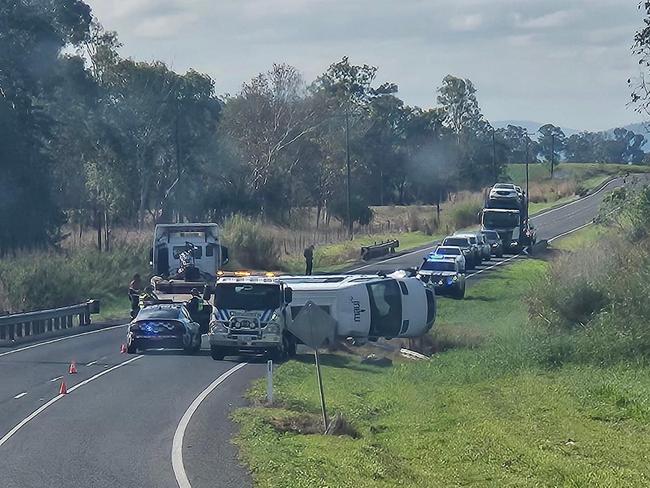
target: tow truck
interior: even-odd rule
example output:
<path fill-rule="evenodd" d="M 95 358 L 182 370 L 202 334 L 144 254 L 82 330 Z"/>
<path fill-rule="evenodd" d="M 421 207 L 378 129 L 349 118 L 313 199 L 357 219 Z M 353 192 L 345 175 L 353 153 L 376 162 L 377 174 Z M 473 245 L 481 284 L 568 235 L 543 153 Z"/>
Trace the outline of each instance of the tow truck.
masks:
<path fill-rule="evenodd" d="M 502 241 L 504 252 L 520 252 L 526 247 L 530 247 L 535 244 L 535 232 L 533 226 L 529 224 L 527 195 L 522 193 L 521 197 L 514 189 L 502 190 L 496 187 L 503 184 L 498 184 L 491 190 L 481 214 L 481 230 L 492 230 L 497 232 Z"/>
<path fill-rule="evenodd" d="M 214 305 L 208 333 L 212 359 L 223 360 L 225 356 L 237 355 L 241 353 L 268 354 L 278 361 L 295 355 L 297 340 L 289 331 L 289 324 L 292 319 L 289 307 L 292 301 L 292 290 L 288 285 L 271 273 L 256 274 L 249 272 L 240 272 L 228 273 L 220 272 L 214 288 Z"/>

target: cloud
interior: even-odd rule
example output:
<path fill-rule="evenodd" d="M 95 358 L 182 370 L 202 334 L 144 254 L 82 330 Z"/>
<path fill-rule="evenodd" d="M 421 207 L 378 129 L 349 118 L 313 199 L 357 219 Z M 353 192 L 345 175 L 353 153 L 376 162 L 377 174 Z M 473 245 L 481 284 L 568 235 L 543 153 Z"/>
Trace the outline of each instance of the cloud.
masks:
<path fill-rule="evenodd" d="M 161 15 L 145 19 L 135 29 L 137 36 L 142 38 L 157 39 L 165 39 L 172 37 L 189 28 L 198 21 L 198 16 L 191 13 L 175 13 L 173 14 Z"/>
<path fill-rule="evenodd" d="M 427 107 L 435 105 L 435 89 L 448 72 L 470 78 L 477 86 L 482 107 L 489 119 L 531 119 L 549 121 L 578 128 L 603 128 L 628 122 L 635 115 L 625 107 L 629 94 L 624 82 L 638 71 L 630 51 L 633 34 L 643 21 L 635 0 L 369 0 L 165 0 L 85 0 L 108 30 L 118 30 L 124 56 L 145 60 L 160 59 L 181 72 L 193 67 L 214 77 L 218 92 L 236 93 L 244 81 L 270 68 L 273 62 L 288 62 L 302 71 L 309 82 L 344 55 L 357 64 L 369 63 L 379 68 L 377 80 L 396 82 L 406 103 Z"/>
<path fill-rule="evenodd" d="M 519 27 L 525 29 L 547 29 L 563 27 L 570 23 L 578 16 L 579 12 L 575 10 L 559 10 L 539 16 L 525 19 L 519 14 L 515 14 L 515 24 Z"/>
<path fill-rule="evenodd" d="M 449 23 L 450 28 L 455 31 L 459 31 L 464 32 L 477 30 L 483 23 L 483 16 L 480 14 L 471 14 L 462 16 L 452 17 Z"/>

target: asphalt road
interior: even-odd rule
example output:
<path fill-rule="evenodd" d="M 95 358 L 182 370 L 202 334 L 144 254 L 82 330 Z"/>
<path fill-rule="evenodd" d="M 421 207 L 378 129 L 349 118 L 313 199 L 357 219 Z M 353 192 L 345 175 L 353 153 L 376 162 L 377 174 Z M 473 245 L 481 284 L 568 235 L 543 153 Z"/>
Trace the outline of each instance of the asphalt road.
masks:
<path fill-rule="evenodd" d="M 0 486 L 7 488 L 47 487 L 52 488 L 91 487 L 96 488 L 243 487 L 252 485 L 250 476 L 238 461 L 236 448 L 231 444 L 233 426 L 229 419 L 229 413 L 243 403 L 242 396 L 253 379 L 265 373 L 264 362 L 242 364 L 237 361 L 212 361 L 206 342 L 200 354 L 188 357 L 179 351 L 150 351 L 142 355 L 120 354 L 120 346 L 127 332 L 124 325 L 84 334 L 10 348 L 0 348 Z M 592 221 L 605 194 L 623 182 L 616 179 L 594 195 L 531 218 L 538 230 L 538 238 L 550 240 Z M 361 272 L 390 271 L 419 264 L 429 248 L 379 262 L 371 263 L 357 270 Z M 61 380 L 67 382 L 68 395 L 58 395 Z M 70 376 L 68 369 L 71 361 L 76 361 L 78 373 Z M 482 266 L 478 274 L 488 271 L 489 266 Z M 501 260 L 495 260 L 490 266 L 498 266 Z"/>

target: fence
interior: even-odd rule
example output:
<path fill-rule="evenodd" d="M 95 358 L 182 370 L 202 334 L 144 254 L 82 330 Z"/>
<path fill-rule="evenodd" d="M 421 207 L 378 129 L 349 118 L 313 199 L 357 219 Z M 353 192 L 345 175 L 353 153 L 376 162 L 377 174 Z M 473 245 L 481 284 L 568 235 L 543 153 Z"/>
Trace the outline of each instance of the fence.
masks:
<path fill-rule="evenodd" d="M 91 321 L 90 315 L 99 313 L 99 301 L 91 300 L 83 304 L 76 305 L 54 309 L 2 316 L 0 316 L 0 341 L 12 341 L 19 338 L 39 335 L 49 332 L 90 325 Z"/>

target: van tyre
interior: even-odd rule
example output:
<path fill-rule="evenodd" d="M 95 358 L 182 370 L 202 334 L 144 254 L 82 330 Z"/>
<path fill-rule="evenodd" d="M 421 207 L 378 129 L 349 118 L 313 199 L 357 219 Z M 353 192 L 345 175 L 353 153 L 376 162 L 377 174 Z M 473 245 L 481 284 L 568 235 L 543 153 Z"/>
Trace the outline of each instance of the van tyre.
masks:
<path fill-rule="evenodd" d="M 459 299 L 463 299 L 465 295 L 465 286 L 463 283 L 462 287 L 458 288 L 455 292 L 454 294 L 454 298 Z"/>
<path fill-rule="evenodd" d="M 213 360 L 222 361 L 225 357 L 225 351 L 221 348 L 217 346 L 211 346 L 211 356 Z"/>

